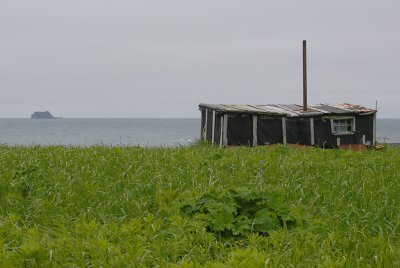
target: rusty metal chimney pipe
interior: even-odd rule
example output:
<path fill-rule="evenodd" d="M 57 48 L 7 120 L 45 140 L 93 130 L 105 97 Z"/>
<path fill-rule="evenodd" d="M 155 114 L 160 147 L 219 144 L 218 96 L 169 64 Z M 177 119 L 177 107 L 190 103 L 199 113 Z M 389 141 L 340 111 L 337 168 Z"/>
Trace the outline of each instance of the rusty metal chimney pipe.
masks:
<path fill-rule="evenodd" d="M 306 45 L 306 40 L 303 40 L 303 110 L 306 111 L 307 111 L 307 62 Z"/>

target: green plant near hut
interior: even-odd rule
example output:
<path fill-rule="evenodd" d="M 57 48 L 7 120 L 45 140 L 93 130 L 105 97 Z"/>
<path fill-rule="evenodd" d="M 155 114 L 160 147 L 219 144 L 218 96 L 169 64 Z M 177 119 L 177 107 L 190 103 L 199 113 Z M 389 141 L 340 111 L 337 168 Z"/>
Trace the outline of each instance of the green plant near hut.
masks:
<path fill-rule="evenodd" d="M 93 146 L 88 148 L 55 146 L 45 147 L 16 147 L 0 146 L 0 266 L 48 267 L 55 266 L 125 266 L 198 267 L 333 266 L 355 267 L 360 266 L 394 267 L 400 265 L 400 198 L 398 194 L 400 187 L 400 148 L 386 148 L 382 151 L 351 152 L 347 151 L 311 149 L 294 149 L 283 146 L 251 148 L 242 147 L 222 149 L 201 144 L 187 147 L 164 148 L 114 147 Z"/>
<path fill-rule="evenodd" d="M 306 211 L 298 207 L 288 207 L 284 199 L 284 195 L 275 191 L 262 191 L 243 189 L 231 189 L 227 190 L 223 189 L 212 189 L 206 193 L 198 200 L 182 205 L 181 208 L 185 215 L 188 215 L 203 222 L 207 230 L 229 237 L 243 235 L 250 233 L 257 233 L 261 235 L 267 235 L 271 232 L 283 227 L 285 228 L 298 225 L 304 225 L 307 221 Z"/>

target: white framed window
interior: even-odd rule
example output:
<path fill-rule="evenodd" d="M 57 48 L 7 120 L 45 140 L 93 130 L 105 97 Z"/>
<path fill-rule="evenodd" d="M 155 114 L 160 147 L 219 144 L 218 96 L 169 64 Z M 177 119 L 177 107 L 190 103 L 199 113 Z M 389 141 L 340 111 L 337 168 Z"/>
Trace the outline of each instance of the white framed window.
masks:
<path fill-rule="evenodd" d="M 355 130 L 355 121 L 354 117 L 338 117 L 334 118 L 331 118 L 331 129 L 333 134 L 336 135 L 349 134 L 353 134 Z"/>

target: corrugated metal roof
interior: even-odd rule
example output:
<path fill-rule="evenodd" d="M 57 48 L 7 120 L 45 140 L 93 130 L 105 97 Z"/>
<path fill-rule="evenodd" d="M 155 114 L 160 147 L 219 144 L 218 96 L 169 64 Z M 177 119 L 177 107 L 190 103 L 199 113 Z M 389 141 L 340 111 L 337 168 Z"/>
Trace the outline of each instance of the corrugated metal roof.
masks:
<path fill-rule="evenodd" d="M 276 114 L 274 115 L 284 114 L 284 112 L 282 109 L 278 109 L 274 107 L 265 106 L 261 105 L 250 105 L 220 104 L 201 104 L 198 106 L 208 108 L 218 111 L 223 112 L 241 113 L 258 114 Z"/>
<path fill-rule="evenodd" d="M 293 116 L 297 115 L 295 113 L 291 111 L 278 106 L 279 105 L 257 105 L 257 107 L 258 107 L 264 111 L 265 111 L 266 114 L 277 115 L 282 115 Z"/>
<path fill-rule="evenodd" d="M 307 111 L 303 111 L 303 106 L 295 104 L 256 105 L 218 104 L 205 104 L 201 103 L 199 107 L 209 108 L 217 111 L 234 113 L 253 114 L 276 115 L 291 117 L 303 117 L 323 115 L 360 114 L 364 114 L 375 113 L 376 110 L 371 109 L 355 104 L 350 104 L 346 103 L 333 105 L 325 104 L 311 105 L 307 107 Z"/>
<path fill-rule="evenodd" d="M 319 111 L 323 111 L 327 113 L 341 114 L 345 114 L 350 112 L 347 110 L 341 109 L 334 106 L 324 104 L 320 104 L 318 105 L 313 106 L 319 110 Z"/>

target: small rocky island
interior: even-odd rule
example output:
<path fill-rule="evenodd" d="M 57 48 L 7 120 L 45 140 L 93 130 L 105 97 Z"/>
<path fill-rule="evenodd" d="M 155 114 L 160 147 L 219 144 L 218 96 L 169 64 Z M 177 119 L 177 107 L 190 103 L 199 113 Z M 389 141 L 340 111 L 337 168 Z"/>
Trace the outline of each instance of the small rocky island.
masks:
<path fill-rule="evenodd" d="M 31 119 L 59 119 L 58 117 L 54 117 L 49 111 L 39 112 L 41 111 L 36 111 L 31 115 Z"/>

